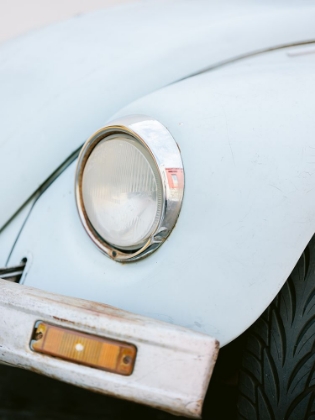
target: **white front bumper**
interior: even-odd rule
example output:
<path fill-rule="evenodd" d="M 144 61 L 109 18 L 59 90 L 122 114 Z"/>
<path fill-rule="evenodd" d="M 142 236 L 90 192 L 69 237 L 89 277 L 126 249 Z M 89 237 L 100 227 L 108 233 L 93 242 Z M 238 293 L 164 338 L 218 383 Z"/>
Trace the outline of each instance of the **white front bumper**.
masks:
<path fill-rule="evenodd" d="M 213 338 L 187 329 L 129 313 L 106 305 L 44 292 L 36 289 L 11 283 L 0 279 L 0 362 L 31 370 L 84 388 L 145 404 L 188 417 L 200 417 L 204 398 L 218 353 L 218 342 Z M 107 372 L 33 352 L 29 346 L 35 323 L 40 320 L 79 331 L 131 343 L 137 347 L 137 356 L 134 370 L 131 376 L 123 376 L 113 373 Z"/>

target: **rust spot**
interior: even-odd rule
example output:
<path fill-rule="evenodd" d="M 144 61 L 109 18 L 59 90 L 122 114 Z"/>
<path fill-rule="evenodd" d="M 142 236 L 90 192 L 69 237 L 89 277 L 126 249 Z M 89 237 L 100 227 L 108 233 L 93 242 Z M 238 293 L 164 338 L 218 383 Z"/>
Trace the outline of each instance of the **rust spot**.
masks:
<path fill-rule="evenodd" d="M 75 324 L 75 322 L 65 319 L 54 316 L 53 317 L 54 319 L 61 322 L 67 322 L 65 323 Z"/>
<path fill-rule="evenodd" d="M 115 319 L 128 319 L 129 322 L 140 325 L 145 325 L 145 322 L 139 317 L 132 313 L 118 309 L 109 305 L 101 303 L 88 301 L 83 299 L 70 298 L 63 296 L 58 296 L 58 301 L 52 297 L 48 297 L 43 295 L 41 297 L 41 301 L 45 301 L 47 303 L 57 303 L 67 305 L 84 310 L 92 312 L 94 316 L 98 316 L 106 314 L 108 316 Z M 53 316 L 53 318 L 59 321 L 64 322 L 75 324 L 75 322 L 65 319 Z M 29 296 L 34 297 L 30 292 Z"/>
<path fill-rule="evenodd" d="M 188 409 L 190 413 L 193 417 L 201 419 L 201 415 L 203 403 L 203 399 L 198 399 L 200 400 L 189 402 L 191 403 L 186 404 L 187 411 Z"/>
<path fill-rule="evenodd" d="M 213 360 L 214 363 L 216 363 L 218 356 L 220 348 L 220 344 L 218 340 L 215 340 L 215 354 Z"/>
<path fill-rule="evenodd" d="M 43 375 L 43 374 L 47 376 L 47 375 L 43 370 L 35 368 L 36 367 L 31 367 L 28 369 L 32 372 Z"/>

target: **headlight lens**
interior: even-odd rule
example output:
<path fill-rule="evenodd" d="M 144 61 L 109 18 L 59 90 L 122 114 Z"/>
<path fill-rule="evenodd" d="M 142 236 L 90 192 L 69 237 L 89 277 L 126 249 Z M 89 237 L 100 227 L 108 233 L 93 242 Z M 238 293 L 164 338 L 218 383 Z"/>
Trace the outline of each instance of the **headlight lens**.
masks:
<path fill-rule="evenodd" d="M 141 248 L 158 226 L 161 216 L 163 204 L 162 196 L 163 192 L 161 180 L 155 163 L 144 147 L 130 136 L 120 134 L 109 136 L 97 144 L 87 160 L 82 180 L 82 193 L 87 215 L 95 230 L 105 241 L 121 249 L 137 249 Z"/>
<path fill-rule="evenodd" d="M 113 122 L 96 132 L 84 145 L 79 156 L 76 175 L 76 198 L 79 215 L 86 231 L 95 244 L 107 255 L 117 261 L 132 261 L 143 257 L 154 251 L 163 243 L 174 227 L 181 209 L 184 187 L 184 174 L 180 152 L 175 141 L 167 129 L 157 121 L 145 116 L 129 116 Z"/>

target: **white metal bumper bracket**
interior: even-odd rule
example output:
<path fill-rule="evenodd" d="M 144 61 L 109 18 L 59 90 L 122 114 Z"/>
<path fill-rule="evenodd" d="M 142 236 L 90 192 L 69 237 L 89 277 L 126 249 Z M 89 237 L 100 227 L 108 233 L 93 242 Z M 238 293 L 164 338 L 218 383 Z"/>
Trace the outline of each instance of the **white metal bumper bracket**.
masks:
<path fill-rule="evenodd" d="M 153 406 L 172 413 L 189 417 L 200 417 L 204 398 L 218 353 L 218 343 L 214 338 L 187 329 L 129 313 L 109 306 L 92 302 L 58 295 L 8 282 L 0 279 L 0 362 L 28 369 L 79 386 L 114 396 Z M 131 343 L 137 347 L 137 357 L 132 376 L 123 376 L 62 360 L 38 353 L 33 352 L 29 346 L 35 323 L 39 320 L 100 336 Z"/>

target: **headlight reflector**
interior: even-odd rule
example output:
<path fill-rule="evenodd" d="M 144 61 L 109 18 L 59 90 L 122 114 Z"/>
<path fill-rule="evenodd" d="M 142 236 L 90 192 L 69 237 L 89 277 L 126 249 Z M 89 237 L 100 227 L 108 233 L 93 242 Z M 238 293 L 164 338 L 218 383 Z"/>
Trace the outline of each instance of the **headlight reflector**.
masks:
<path fill-rule="evenodd" d="M 163 194 L 162 183 L 155 164 L 149 154 L 141 144 L 126 134 L 118 134 L 110 136 L 99 142 L 90 155 L 86 163 L 82 179 L 82 193 L 87 215 L 94 228 L 104 240 L 120 249 L 137 249 L 141 248 L 158 226 L 162 212 L 163 202 Z"/>

